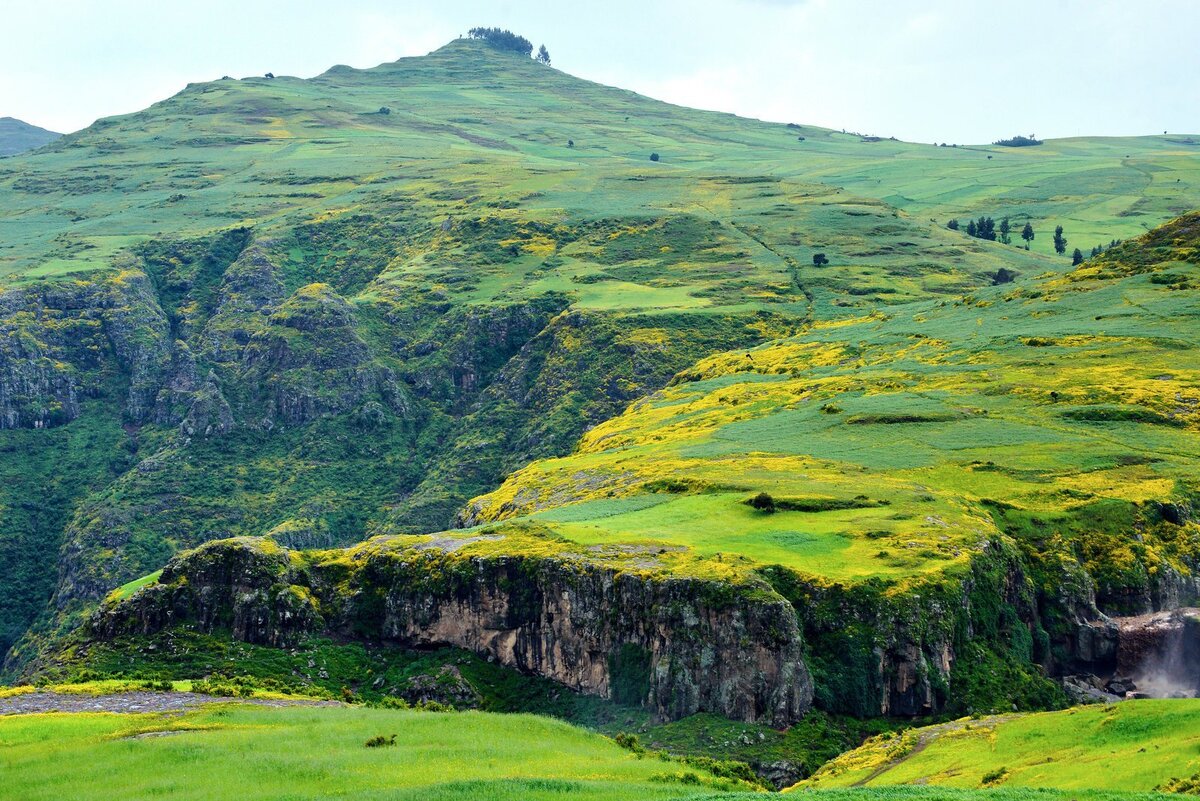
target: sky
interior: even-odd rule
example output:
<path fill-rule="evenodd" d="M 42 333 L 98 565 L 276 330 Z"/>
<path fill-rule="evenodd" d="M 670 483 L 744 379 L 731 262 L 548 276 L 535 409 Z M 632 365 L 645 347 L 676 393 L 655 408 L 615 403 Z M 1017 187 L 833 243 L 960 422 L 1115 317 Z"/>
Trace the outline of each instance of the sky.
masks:
<path fill-rule="evenodd" d="M 1200 0 L 953 0 L 608 0 L 604 2 L 517 0 L 414 2 L 398 0 L 0 0 L 0 113 L 66 133 L 102 117 L 139 110 L 180 90 L 188 82 L 271 73 L 311 77 L 338 63 L 362 67 L 429 52 L 475 26 L 504 26 L 548 48 L 556 69 L 675 103 L 781 122 L 796 122 L 923 142 L 981 143 L 1020 133 L 1047 137 L 1200 132 Z"/>

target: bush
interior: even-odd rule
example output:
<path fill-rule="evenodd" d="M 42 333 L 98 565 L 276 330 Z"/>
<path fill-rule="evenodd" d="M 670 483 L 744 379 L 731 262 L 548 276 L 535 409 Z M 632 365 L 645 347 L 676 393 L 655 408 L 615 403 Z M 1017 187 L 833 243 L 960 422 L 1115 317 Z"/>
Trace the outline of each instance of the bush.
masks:
<path fill-rule="evenodd" d="M 981 781 L 984 786 L 998 783 L 1007 773 L 1007 768 L 1003 767 L 1000 767 L 983 775 Z"/>
<path fill-rule="evenodd" d="M 773 513 L 776 509 L 776 505 L 773 497 L 766 492 L 760 492 L 745 502 L 756 510 L 768 513 Z"/>
<path fill-rule="evenodd" d="M 385 106 L 381 106 L 377 112 L 381 115 L 390 115 L 391 111 L 390 107 Z"/>
<path fill-rule="evenodd" d="M 364 747 L 370 748 L 389 747 L 396 745 L 396 733 L 389 736 L 378 735 L 369 739 L 364 743 Z"/>
<path fill-rule="evenodd" d="M 661 159 L 657 152 L 652 152 L 650 155 L 650 160 L 653 162 L 657 162 Z"/>
<path fill-rule="evenodd" d="M 613 739 L 620 746 L 636 754 L 641 755 L 646 753 L 645 747 L 641 744 L 640 739 L 636 734 L 622 732 L 618 732 Z"/>

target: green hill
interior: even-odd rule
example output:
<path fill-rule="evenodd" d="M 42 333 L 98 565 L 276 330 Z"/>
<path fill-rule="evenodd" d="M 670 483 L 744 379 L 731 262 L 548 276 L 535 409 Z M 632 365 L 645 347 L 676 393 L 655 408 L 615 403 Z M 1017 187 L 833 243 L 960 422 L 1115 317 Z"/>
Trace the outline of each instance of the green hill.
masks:
<path fill-rule="evenodd" d="M 668 721 L 711 712 L 750 726 L 788 726 L 810 713 L 863 718 L 1060 707 L 1068 700 L 1050 675 L 1106 670 L 1088 638 L 1116 637 L 1103 618 L 1191 603 L 1197 590 L 1195 305 L 1200 169 L 1189 137 L 1053 140 L 1035 148 L 934 147 L 684 109 L 579 79 L 463 39 L 428 55 L 362 71 L 338 66 L 315 78 L 262 77 L 196 84 L 140 113 L 109 119 L 0 165 L 0 647 L 9 676 L 85 674 L 199 678 L 229 641 L 297 652 L 311 642 L 453 645 Z M 946 223 L 984 216 L 1035 229 L 1031 248 L 974 238 Z M 1124 241 L 1076 267 L 1050 244 L 1057 224 L 1074 247 Z M 315 684 L 314 670 L 262 658 Z"/>
<path fill-rule="evenodd" d="M 9 156 L 35 149 L 55 140 L 63 135 L 24 122 L 11 117 L 0 117 L 0 157 Z"/>
<path fill-rule="evenodd" d="M 1147 701 L 1075 708 L 1068 711 L 962 720 L 907 731 L 898 736 L 882 736 L 830 762 L 796 790 L 853 787 L 873 788 L 903 784 L 965 788 L 1039 788 L 1075 791 L 1085 790 L 1144 791 L 1165 789 L 1172 779 L 1189 778 L 1197 771 L 1196 752 L 1200 737 L 1200 702 L 1191 699 Z"/>

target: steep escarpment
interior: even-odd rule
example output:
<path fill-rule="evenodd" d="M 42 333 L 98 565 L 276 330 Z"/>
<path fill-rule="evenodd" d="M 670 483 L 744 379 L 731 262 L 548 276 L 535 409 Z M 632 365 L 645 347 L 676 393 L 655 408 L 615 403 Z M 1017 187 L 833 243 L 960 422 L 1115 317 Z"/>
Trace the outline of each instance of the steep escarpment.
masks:
<path fill-rule="evenodd" d="M 8 333 L 0 358 L 0 402 L 7 428 L 40 430 L 73 424 L 90 398 L 98 417 L 125 426 L 126 445 L 119 463 L 98 452 L 91 457 L 113 466 L 107 488 L 81 486 L 70 503 L 54 510 L 54 531 L 10 515 L 23 540 L 62 544 L 58 565 L 48 565 L 45 551 L 23 557 L 15 572 L 38 578 L 32 604 L 44 603 L 47 574 L 57 575 L 51 613 L 64 623 L 116 585 L 154 569 L 177 551 L 214 538 L 271 533 L 285 542 L 324 546 L 347 545 L 377 531 L 423 532 L 444 528 L 469 497 L 493 488 L 504 474 L 534 458 L 567 452 L 585 428 L 615 413 L 631 399 L 665 384 L 677 370 L 711 350 L 754 343 L 791 325 L 783 313 L 634 315 L 568 312 L 572 298 L 556 290 L 501 302 L 463 304 L 438 288 L 374 284 L 360 295 L 346 295 L 383 268 L 386 253 L 448 235 L 437 221 L 418 222 L 400 211 L 394 219 L 362 214 L 338 224 L 302 224 L 285 235 L 266 237 L 242 226 L 195 240 L 157 240 L 135 248 L 122 272 L 12 287 L 1 293 Z M 28 660 L 40 645 L 32 641 L 13 661 Z M 371 248 L 366 266 L 348 255 Z M 518 232 L 508 224 L 496 236 Z"/>
<path fill-rule="evenodd" d="M 625 566 L 574 558 L 508 555 L 486 556 L 471 552 L 477 538 L 407 538 L 375 540 L 344 553 L 290 553 L 266 541 L 247 539 L 211 543 L 171 560 L 157 580 L 124 599 L 114 599 L 92 618 L 89 631 L 96 637 L 154 633 L 175 625 L 206 632 L 225 631 L 248 642 L 284 646 L 319 630 L 336 636 L 415 646 L 452 645 L 468 649 L 510 667 L 552 679 L 576 691 L 648 707 L 669 720 L 708 710 L 736 719 L 782 726 L 799 719 L 809 707 L 812 689 L 802 655 L 802 639 L 790 606 L 761 583 L 737 586 L 665 575 L 645 568 L 647 561 L 636 556 Z"/>

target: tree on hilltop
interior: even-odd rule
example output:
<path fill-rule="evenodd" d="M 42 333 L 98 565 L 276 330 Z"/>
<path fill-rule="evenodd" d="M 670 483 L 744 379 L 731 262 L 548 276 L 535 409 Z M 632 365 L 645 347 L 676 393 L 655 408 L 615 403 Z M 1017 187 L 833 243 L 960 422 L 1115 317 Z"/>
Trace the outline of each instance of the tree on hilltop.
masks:
<path fill-rule="evenodd" d="M 515 53 L 528 57 L 532 56 L 533 46 L 529 40 L 506 29 L 495 27 L 490 28 L 476 27 L 467 32 L 470 38 L 480 40 L 497 49 Z"/>
<path fill-rule="evenodd" d="M 538 52 L 535 58 L 540 63 L 546 65 L 550 65 L 551 61 L 549 52 L 543 43 L 539 48 Z"/>
<path fill-rule="evenodd" d="M 1055 251 L 1060 255 L 1064 254 L 1066 250 L 1067 240 L 1063 234 L 1063 227 L 1060 225 L 1056 227 L 1053 240 Z"/>

